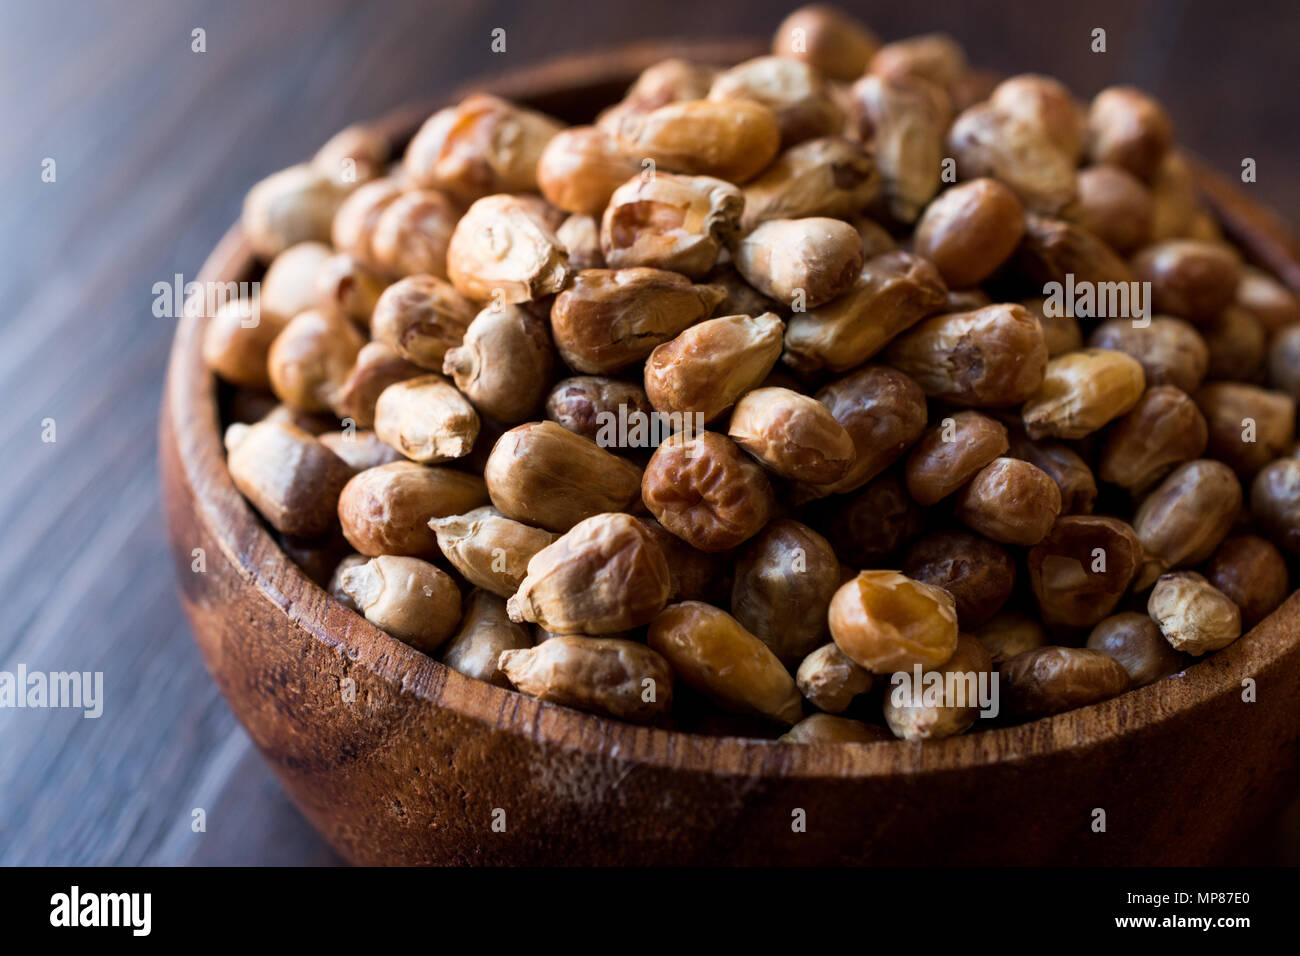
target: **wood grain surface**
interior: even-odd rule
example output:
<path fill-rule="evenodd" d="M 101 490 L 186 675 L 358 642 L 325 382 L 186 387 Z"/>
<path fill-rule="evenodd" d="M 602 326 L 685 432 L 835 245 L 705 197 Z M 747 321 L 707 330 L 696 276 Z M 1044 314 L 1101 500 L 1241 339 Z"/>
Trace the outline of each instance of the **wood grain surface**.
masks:
<path fill-rule="evenodd" d="M 66 710 L 0 710 L 0 864 L 157 864 L 325 863 L 335 858 L 289 804 L 207 676 L 179 611 L 158 505 L 155 435 L 159 391 L 174 321 L 152 315 L 153 283 L 191 276 L 238 210 L 244 189 L 263 174 L 304 157 L 340 126 L 487 73 L 606 43 L 673 35 L 769 34 L 789 5 L 765 0 L 639 4 L 521 3 L 168 2 L 7 3 L 0 22 L 0 183 L 4 350 L 0 350 L 0 522 L 7 546 L 0 554 L 0 669 L 103 671 L 105 714 L 95 721 Z M 1228 174 L 1248 155 L 1259 162 L 1259 182 L 1247 188 L 1293 223 L 1300 217 L 1300 127 L 1293 98 L 1300 76 L 1292 48 L 1300 15 L 1289 3 L 953 3 L 848 3 L 888 38 L 942 27 L 961 38 L 975 61 L 998 71 L 1052 71 L 1083 95 L 1118 80 L 1143 86 L 1167 101 L 1183 142 Z M 1276 860 L 1296 852 L 1262 823 L 1260 845 L 1242 848 L 1241 859 Z M 1089 53 L 1089 32 L 1107 28 L 1109 53 Z M 490 30 L 507 29 L 507 54 L 489 52 Z M 191 30 L 206 29 L 207 53 L 191 52 Z M 41 182 L 41 163 L 56 160 L 57 182 Z M 42 420 L 56 421 L 57 441 L 41 442 Z M 206 811 L 206 833 L 190 829 L 193 809 Z"/>

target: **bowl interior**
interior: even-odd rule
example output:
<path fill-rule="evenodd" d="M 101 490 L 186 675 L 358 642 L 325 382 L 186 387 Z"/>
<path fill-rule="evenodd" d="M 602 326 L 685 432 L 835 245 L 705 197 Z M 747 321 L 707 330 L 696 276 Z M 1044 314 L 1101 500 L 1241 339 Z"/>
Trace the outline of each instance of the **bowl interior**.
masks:
<path fill-rule="evenodd" d="M 1239 693 L 1241 678 L 1267 673 L 1295 656 L 1300 595 L 1293 595 L 1278 611 L 1228 648 L 1180 674 L 1092 706 L 1018 726 L 998 727 L 919 745 L 907 743 L 780 745 L 763 739 L 717 737 L 633 726 L 543 702 L 466 677 L 382 632 L 329 597 L 285 556 L 228 478 L 221 442 L 217 387 L 200 359 L 201 317 L 183 318 L 175 340 L 164 409 L 200 519 L 259 597 L 280 607 L 295 625 L 427 706 L 452 709 L 463 716 L 558 746 L 704 772 L 815 777 L 919 773 L 974 766 L 1099 745 L 1137 728 L 1172 719 L 1221 695 Z M 762 51 L 757 41 L 675 41 L 649 43 L 577 57 L 497 77 L 429 102 L 402 107 L 376 122 L 399 149 L 428 114 L 472 89 L 496 93 L 574 122 L 589 121 L 602 107 L 616 100 L 640 70 L 659 60 L 674 56 L 722 64 L 735 62 Z M 1208 171 L 1198 169 L 1209 201 L 1229 232 L 1249 255 L 1300 288 L 1300 264 L 1282 226 Z M 200 273 L 199 282 L 252 280 L 262 271 L 236 223 L 213 252 Z"/>

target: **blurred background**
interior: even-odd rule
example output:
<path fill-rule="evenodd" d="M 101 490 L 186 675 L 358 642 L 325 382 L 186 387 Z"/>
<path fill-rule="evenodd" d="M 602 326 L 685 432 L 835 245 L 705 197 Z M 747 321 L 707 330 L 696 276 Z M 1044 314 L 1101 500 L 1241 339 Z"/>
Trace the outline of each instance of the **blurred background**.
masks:
<path fill-rule="evenodd" d="M 0 864 L 319 864 L 336 860 L 295 811 L 206 675 L 175 598 L 157 492 L 155 437 L 158 401 L 174 320 L 152 316 L 153 283 L 193 277 L 257 178 L 308 156 L 338 128 L 491 73 L 598 46 L 662 37 L 748 35 L 767 38 L 795 3 L 778 0 L 658 0 L 654 3 L 578 0 L 398 2 L 394 0 L 126 0 L 97 4 L 59 0 L 4 0 L 0 34 L 0 300 L 0 400 L 7 412 L 0 420 L 0 669 L 103 671 L 105 704 L 99 720 L 60 710 L 0 710 Z M 944 29 L 964 44 L 973 63 L 1006 73 L 1037 71 L 1056 75 L 1083 97 L 1117 81 L 1144 87 L 1167 104 L 1182 144 L 1233 177 L 1248 155 L 1258 162 L 1258 182 L 1244 188 L 1295 226 L 1300 219 L 1300 67 L 1296 53 L 1300 7 L 1291 0 L 1110 2 L 852 0 L 842 3 L 887 40 Z M 1265 820 L 1237 862 L 1300 862 L 1292 827 Z M 491 31 L 507 32 L 507 53 L 490 53 Z M 1091 53 L 1091 33 L 1107 30 L 1107 53 Z M 190 50 L 195 28 L 206 30 L 206 53 Z M 56 442 L 40 440 L 46 418 L 56 421 Z M 206 832 L 190 828 L 195 807 L 206 813 Z M 42 182 L 44 160 L 55 159 L 56 180 Z"/>

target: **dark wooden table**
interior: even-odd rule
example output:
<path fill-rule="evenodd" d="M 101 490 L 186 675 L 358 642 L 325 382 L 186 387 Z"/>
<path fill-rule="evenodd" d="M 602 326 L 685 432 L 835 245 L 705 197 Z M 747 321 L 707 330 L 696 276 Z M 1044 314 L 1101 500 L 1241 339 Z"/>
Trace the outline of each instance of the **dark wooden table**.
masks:
<path fill-rule="evenodd" d="M 157 404 L 173 320 L 152 315 L 153 283 L 193 276 L 208 250 L 237 214 L 244 190 L 265 173 L 303 158 L 340 126 L 490 72 L 605 43 L 678 35 L 769 34 L 789 6 L 779 0 L 661 0 L 657 3 L 531 2 L 183 2 L 147 0 L 101 4 L 26 0 L 8 4 L 0 24 L 0 263 L 0 410 L 0 601 L 0 669 L 103 671 L 105 703 L 98 720 L 59 710 L 0 710 L 0 864 L 305 864 L 337 862 L 292 807 L 208 679 L 177 607 L 157 499 L 155 440 Z M 950 0 L 931 4 L 849 3 L 887 38 L 942 28 L 962 38 L 975 61 L 997 70 L 1054 72 L 1084 95 L 1117 80 L 1143 85 L 1169 103 L 1183 142 L 1225 171 L 1237 170 L 1243 156 L 1258 160 L 1257 194 L 1294 222 L 1300 219 L 1300 125 L 1294 100 L 1300 81 L 1294 47 L 1300 16 L 1290 2 L 980 3 Z M 1089 35 L 1096 26 L 1108 30 L 1108 53 L 1092 54 Z M 507 30 L 507 53 L 490 53 L 490 33 Z M 190 50 L 195 28 L 206 30 L 206 53 Z M 54 419 L 56 442 L 42 442 L 43 420 Z M 194 809 L 205 810 L 206 832 L 192 832 Z M 56 161 L 54 183 L 40 178 L 46 157 Z"/>

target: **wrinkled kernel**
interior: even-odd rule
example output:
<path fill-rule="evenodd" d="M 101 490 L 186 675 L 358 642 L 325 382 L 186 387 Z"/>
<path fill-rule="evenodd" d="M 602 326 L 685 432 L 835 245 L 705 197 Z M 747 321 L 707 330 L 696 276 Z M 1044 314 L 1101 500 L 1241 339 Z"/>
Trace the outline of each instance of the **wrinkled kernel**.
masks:
<path fill-rule="evenodd" d="M 677 434 L 659 446 L 647 467 L 643 478 L 642 495 L 646 505 L 665 528 L 698 549 L 707 552 L 727 550 L 740 544 L 758 532 L 767 522 L 775 506 L 773 491 L 760 466 L 748 459 L 730 439 L 711 431 L 689 438 Z"/>
<path fill-rule="evenodd" d="M 830 630 L 835 643 L 850 659 L 874 673 L 883 674 L 909 669 L 916 664 L 929 667 L 943 665 L 956 649 L 958 629 L 955 602 L 948 592 L 892 571 L 863 571 L 839 589 L 832 600 L 829 613 Z"/>

